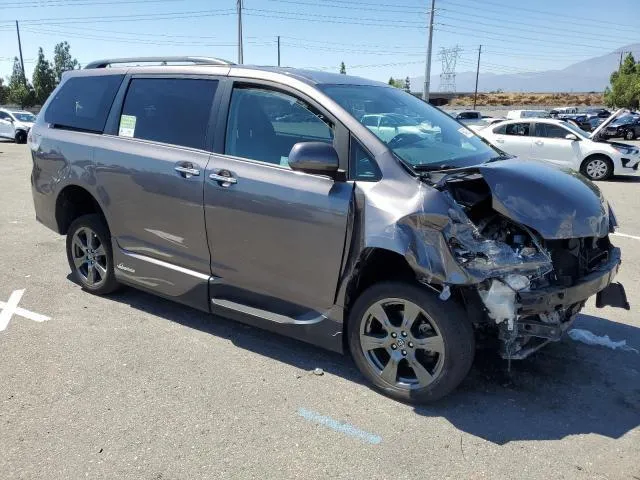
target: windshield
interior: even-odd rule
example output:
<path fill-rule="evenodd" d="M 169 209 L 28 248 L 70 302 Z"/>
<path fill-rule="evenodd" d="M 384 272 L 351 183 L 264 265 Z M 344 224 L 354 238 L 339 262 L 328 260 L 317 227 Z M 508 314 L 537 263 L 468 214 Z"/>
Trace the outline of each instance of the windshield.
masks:
<path fill-rule="evenodd" d="M 444 113 L 412 95 L 394 87 L 353 85 L 322 85 L 318 87 L 344 108 L 389 147 L 397 157 L 417 169 L 430 169 L 476 165 L 500 156 L 500 152 L 491 147 L 469 130 Z"/>
<path fill-rule="evenodd" d="M 30 113 L 26 112 L 15 112 L 11 114 L 19 121 L 32 123 L 35 122 L 36 116 Z"/>

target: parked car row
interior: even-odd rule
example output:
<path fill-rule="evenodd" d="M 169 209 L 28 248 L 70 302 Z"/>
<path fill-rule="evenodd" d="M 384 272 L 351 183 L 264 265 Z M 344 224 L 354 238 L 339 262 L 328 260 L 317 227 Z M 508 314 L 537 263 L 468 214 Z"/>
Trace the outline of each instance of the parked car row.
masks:
<path fill-rule="evenodd" d="M 506 152 L 524 159 L 541 160 L 578 171 L 592 180 L 605 180 L 616 174 L 636 173 L 640 160 L 640 152 L 636 146 L 607 141 L 609 129 L 617 129 L 618 118 L 627 118 L 623 111 L 619 111 L 599 126 L 590 134 L 566 120 L 537 118 L 505 121 L 485 128 L 473 129 L 476 133 Z"/>

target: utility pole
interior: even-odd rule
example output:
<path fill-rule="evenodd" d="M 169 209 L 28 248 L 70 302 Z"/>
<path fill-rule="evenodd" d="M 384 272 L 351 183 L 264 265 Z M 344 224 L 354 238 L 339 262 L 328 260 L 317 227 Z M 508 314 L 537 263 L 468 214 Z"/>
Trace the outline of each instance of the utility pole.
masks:
<path fill-rule="evenodd" d="M 430 86 L 431 63 L 432 51 L 432 46 L 433 28 L 435 8 L 435 0 L 431 0 L 431 5 L 429 25 L 428 34 L 428 42 L 426 60 L 425 73 L 424 88 L 423 97 L 424 101 L 429 102 Z"/>
<path fill-rule="evenodd" d="M 281 64 L 280 45 L 280 36 L 277 36 L 277 65 L 280 66 Z"/>
<path fill-rule="evenodd" d="M 243 46 L 242 23 L 242 0 L 237 0 L 238 25 L 238 64 L 243 65 Z"/>
<path fill-rule="evenodd" d="M 623 57 L 624 52 L 622 50 L 620 53 L 619 68 L 619 72 L 621 69 Z"/>
<path fill-rule="evenodd" d="M 480 61 L 482 45 L 480 45 L 478 51 L 477 67 L 475 85 L 474 97 L 473 108 L 475 111 L 476 105 L 478 87 L 479 69 L 480 65 Z"/>
<path fill-rule="evenodd" d="M 21 45 L 21 41 L 18 21 L 16 20 L 17 39 L 18 39 L 19 52 L 21 65 L 24 85 L 27 86 L 26 75 L 23 58 L 22 50 Z"/>

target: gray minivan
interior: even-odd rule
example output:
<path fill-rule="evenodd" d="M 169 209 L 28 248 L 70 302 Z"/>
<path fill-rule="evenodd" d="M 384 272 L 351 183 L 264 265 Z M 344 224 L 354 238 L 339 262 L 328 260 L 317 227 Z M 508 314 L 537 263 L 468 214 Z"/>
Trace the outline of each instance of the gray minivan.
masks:
<path fill-rule="evenodd" d="M 205 311 L 285 334 L 332 350 L 350 352 L 360 370 L 377 389 L 397 399 L 420 403 L 443 397 L 464 379 L 473 363 L 476 333 L 496 339 L 504 359 L 520 359 L 562 336 L 589 297 L 597 293 L 600 305 L 624 290 L 612 282 L 620 264 L 620 252 L 608 239 L 617 222 L 597 187 L 579 174 L 506 156 L 447 115 L 408 93 L 381 83 L 350 76 L 286 68 L 238 66 L 215 58 L 106 59 L 65 74 L 30 131 L 28 142 L 33 157 L 32 188 L 37 220 L 67 238 L 67 257 L 74 277 L 88 293 L 109 294 L 123 284 L 136 287 Z M 383 140 L 360 121 L 368 115 L 392 115 L 398 126 L 394 134 Z"/>

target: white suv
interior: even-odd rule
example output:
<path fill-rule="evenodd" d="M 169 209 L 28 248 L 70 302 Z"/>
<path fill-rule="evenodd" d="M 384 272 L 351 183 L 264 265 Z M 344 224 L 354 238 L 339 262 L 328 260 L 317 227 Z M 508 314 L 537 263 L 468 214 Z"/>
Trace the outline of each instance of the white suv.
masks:
<path fill-rule="evenodd" d="M 26 111 L 12 111 L 4 109 L 0 109 L 0 137 L 13 139 L 17 143 L 26 143 L 28 133 L 36 119 L 35 115 Z"/>
<path fill-rule="evenodd" d="M 590 134 L 567 122 L 553 119 L 533 118 L 527 119 L 504 121 L 475 132 L 507 153 L 526 159 L 541 160 L 578 171 L 592 180 L 604 180 L 614 175 L 636 173 L 640 162 L 640 150 L 634 145 L 610 142 L 600 138 L 599 134 L 609 121 L 604 123 Z"/>

